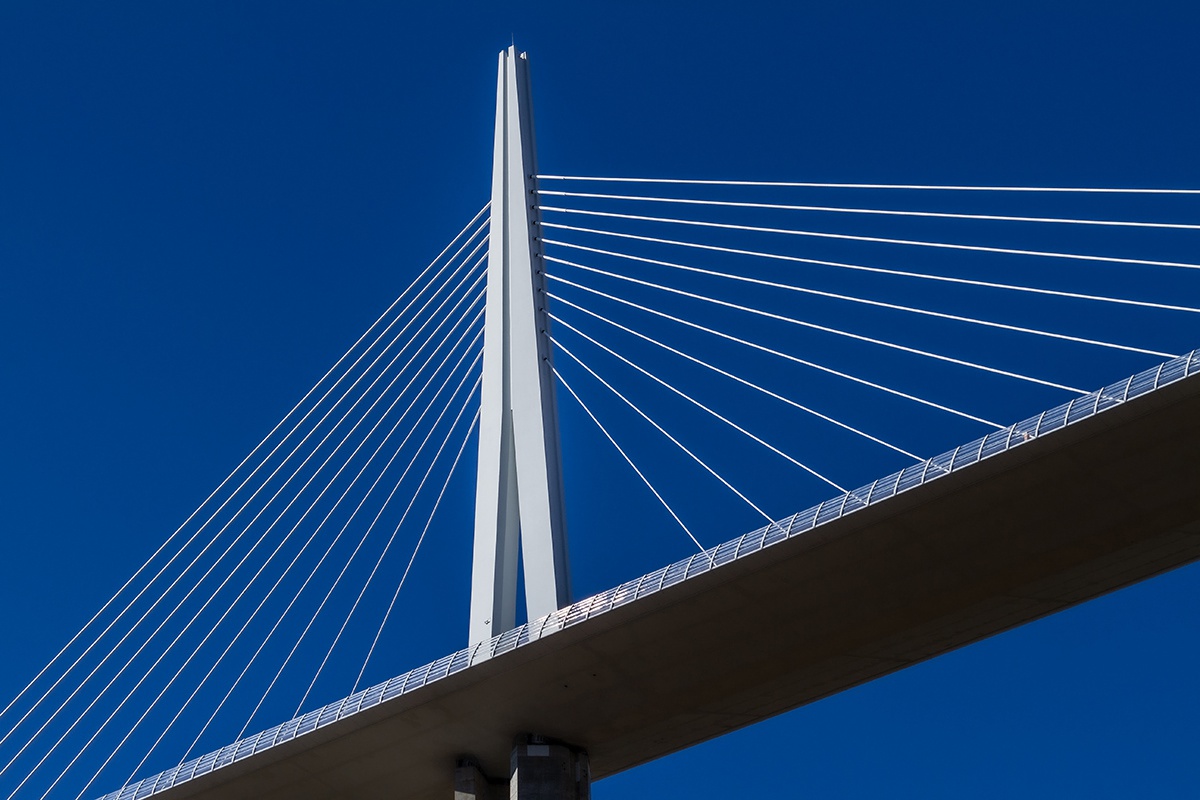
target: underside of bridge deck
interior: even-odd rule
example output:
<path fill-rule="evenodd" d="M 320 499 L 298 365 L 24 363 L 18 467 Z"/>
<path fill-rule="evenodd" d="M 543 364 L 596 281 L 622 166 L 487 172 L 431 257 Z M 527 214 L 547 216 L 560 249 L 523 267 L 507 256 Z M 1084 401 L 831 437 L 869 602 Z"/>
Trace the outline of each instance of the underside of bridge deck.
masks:
<path fill-rule="evenodd" d="M 515 734 L 533 732 L 586 748 L 594 778 L 603 777 L 761 720 L 1197 559 L 1200 546 L 1200 378 L 1193 377 L 768 548 L 449 676 L 324 728 L 161 793 L 174 800 L 327 800 L 447 800 L 453 796 L 455 764 L 461 756 L 472 755 L 488 775 L 506 775 Z"/>

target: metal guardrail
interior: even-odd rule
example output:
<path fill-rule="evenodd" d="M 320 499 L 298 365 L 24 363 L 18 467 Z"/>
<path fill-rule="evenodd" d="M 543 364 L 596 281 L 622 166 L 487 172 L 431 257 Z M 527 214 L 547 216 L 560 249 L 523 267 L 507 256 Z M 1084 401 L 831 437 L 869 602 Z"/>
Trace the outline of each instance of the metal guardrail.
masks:
<path fill-rule="evenodd" d="M 490 639 L 483 641 L 259 733 L 103 796 L 100 800 L 139 800 L 306 734 L 512 650 L 659 591 L 790 538 L 1011 449 L 1200 372 L 1200 349 L 1172 360 L 973 441 L 781 520 L 578 602 Z"/>

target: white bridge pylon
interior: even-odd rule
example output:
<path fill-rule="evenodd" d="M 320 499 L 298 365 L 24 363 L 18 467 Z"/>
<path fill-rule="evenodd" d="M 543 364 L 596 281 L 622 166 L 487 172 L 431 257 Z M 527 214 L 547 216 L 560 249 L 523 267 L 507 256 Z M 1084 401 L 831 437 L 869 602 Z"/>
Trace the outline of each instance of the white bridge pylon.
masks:
<path fill-rule="evenodd" d="M 518 554 L 522 557 L 528 618 L 535 619 L 569 604 L 570 592 L 559 441 L 542 254 L 538 231 L 536 165 L 527 55 L 511 47 L 499 55 L 489 250 L 488 257 L 478 470 L 469 633 L 473 643 L 515 628 Z"/>

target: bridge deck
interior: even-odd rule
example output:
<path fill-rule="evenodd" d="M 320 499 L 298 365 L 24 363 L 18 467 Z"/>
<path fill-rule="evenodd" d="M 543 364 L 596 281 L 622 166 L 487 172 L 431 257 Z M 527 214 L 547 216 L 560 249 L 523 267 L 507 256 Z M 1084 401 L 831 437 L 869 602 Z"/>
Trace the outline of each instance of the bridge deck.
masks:
<path fill-rule="evenodd" d="M 489 773 L 504 775 L 514 734 L 529 730 L 588 747 L 595 777 L 603 777 L 801 705 L 1200 558 L 1200 352 L 1194 352 L 809 510 L 517 629 L 109 795 L 104 800 L 131 800 L 153 794 L 172 800 L 319 799 L 442 800 L 451 796 L 454 760 L 474 753 Z"/>

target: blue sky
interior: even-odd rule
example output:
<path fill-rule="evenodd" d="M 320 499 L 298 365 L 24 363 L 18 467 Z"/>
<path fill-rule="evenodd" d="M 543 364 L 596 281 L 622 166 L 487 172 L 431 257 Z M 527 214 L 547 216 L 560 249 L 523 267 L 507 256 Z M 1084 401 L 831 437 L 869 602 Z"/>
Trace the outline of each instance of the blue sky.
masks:
<path fill-rule="evenodd" d="M 531 53 L 541 171 L 579 175 L 984 185 L 1200 187 L 1197 12 L 1184 3 L 563 4 L 212 3 L 194 6 L 9 2 L 0 7 L 0 354 L 3 370 L 0 503 L 0 695 L 6 703 L 147 557 L 488 199 L 496 53 L 512 41 Z M 1195 792 L 1199 583 L 1194 565 L 598 784 L 596 797 L 861 796 L 1186 796 Z M 576 593 L 597 591 L 688 554 L 690 546 L 565 394 L 561 404 Z M 383 679 L 464 645 L 470 482 L 457 480 L 372 679 Z M 591 384 L 585 397 L 645 452 L 638 456 L 690 513 L 700 540 L 710 545 L 759 525 L 756 516 L 674 462 Z M 998 339 L 918 326 L 908 342 L 954 346 L 1090 389 L 1156 363 L 1149 357 L 1010 345 Z M 1200 346 L 1200 325 L 1188 317 L 1099 315 L 1078 306 L 1018 306 L 963 297 L 972 310 L 1177 352 Z M 1065 399 L 1057 393 L 912 368 L 904 361 L 829 344 L 829 357 L 905 378 L 1007 424 Z M 780 389 L 830 404 L 929 456 L 984 432 L 780 372 Z M 1196 280 L 1153 270 L 1072 271 L 994 262 L 1006 277 L 1196 305 Z M 752 485 L 771 513 L 788 514 L 826 498 L 830 488 L 772 467 L 714 434 L 712 457 Z M 770 434 L 853 486 L 904 465 L 887 456 L 811 433 L 792 417 L 778 417 Z M 1097 214 L 1197 223 L 1198 203 L 1030 201 L 938 199 L 939 210 Z M 1171 235 L 1144 249 L 1140 238 L 1035 233 L 1026 243 L 1196 262 L 1196 239 Z M 892 331 L 876 317 L 799 303 L 776 306 L 871 333 Z M 959 299 L 907 284 L 870 285 L 880 298 L 926 304 Z M 791 243 L 797 254 L 865 259 L 875 254 Z M 951 259 L 907 251 L 897 264 L 951 269 Z M 690 421 L 643 386 L 641 400 L 687 429 Z M 926 197 L 841 196 L 837 202 L 930 204 Z M 711 343 L 711 354 L 767 375 L 771 368 Z M 711 402 L 738 406 L 734 392 L 714 388 Z M 640 352 L 663 375 L 690 374 Z M 614 376 L 623 374 L 593 351 L 588 362 Z M 572 386 L 586 377 L 559 359 Z M 903 229 L 876 222 L 875 233 L 901 236 Z M 703 264 L 737 270 L 745 265 L 708 258 Z M 847 288 L 823 274 L 821 288 Z M 320 702 L 340 696 L 333 681 Z"/>

